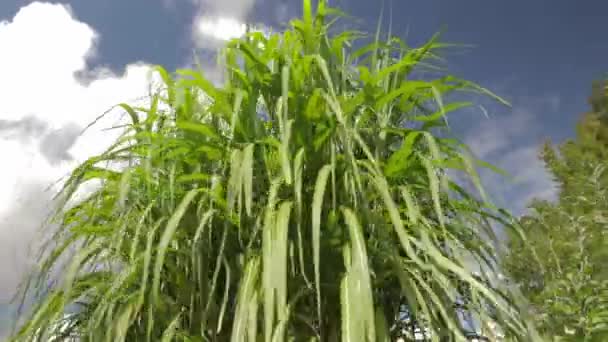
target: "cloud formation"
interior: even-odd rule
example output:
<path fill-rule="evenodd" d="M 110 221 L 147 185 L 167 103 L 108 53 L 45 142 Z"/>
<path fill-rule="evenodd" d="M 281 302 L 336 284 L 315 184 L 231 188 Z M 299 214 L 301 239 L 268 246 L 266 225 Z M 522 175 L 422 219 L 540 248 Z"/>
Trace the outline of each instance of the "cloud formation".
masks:
<path fill-rule="evenodd" d="M 550 95 L 538 98 L 518 97 L 512 101 L 512 110 L 499 116 L 494 116 L 487 119 L 479 119 L 476 124 L 466 132 L 464 141 L 472 150 L 476 157 L 488 162 L 508 172 L 508 178 L 485 169 L 480 172 L 484 185 L 497 205 L 507 208 L 517 215 L 524 213 L 529 202 L 534 198 L 551 200 L 555 198 L 556 188 L 539 157 L 540 148 L 544 138 L 544 123 L 539 114 L 546 110 L 557 111 L 560 105 L 559 97 Z"/>
<path fill-rule="evenodd" d="M 192 33 L 193 43 L 197 48 L 211 50 L 217 49 L 221 44 L 230 39 L 237 38 L 243 35 L 246 31 L 246 27 L 255 4 L 255 0 L 224 0 L 220 1 L 210 0 L 191 0 L 197 6 L 198 10 L 192 25 Z"/>
<path fill-rule="evenodd" d="M 123 75 L 117 75 L 106 69 L 87 70 L 87 60 L 94 56 L 96 44 L 100 38 L 93 28 L 77 19 L 68 5 L 33 2 L 21 8 L 12 19 L 0 22 L 0 92 L 3 96 L 0 102 L 0 149 L 4 161 L 0 175 L 0 304 L 8 302 L 29 265 L 28 254 L 30 243 L 49 211 L 50 199 L 55 188 L 45 191 L 49 185 L 66 174 L 78 163 L 90 156 L 103 151 L 121 133 L 117 130 L 109 131 L 100 130 L 121 122 L 120 112 L 112 111 L 95 126 L 81 136 L 82 129 L 110 107 L 120 102 L 133 102 L 148 93 L 150 82 L 150 67 L 142 63 L 130 64 Z"/>

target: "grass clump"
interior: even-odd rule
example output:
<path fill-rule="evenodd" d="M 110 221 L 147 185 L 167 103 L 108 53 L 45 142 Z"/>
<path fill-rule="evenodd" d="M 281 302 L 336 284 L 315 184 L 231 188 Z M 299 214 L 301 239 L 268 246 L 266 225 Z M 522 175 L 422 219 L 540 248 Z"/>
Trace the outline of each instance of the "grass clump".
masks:
<path fill-rule="evenodd" d="M 58 333 L 54 324 L 75 306 L 61 334 L 85 341 L 304 341 L 388 341 L 397 333 L 390 328 L 399 318 L 400 304 L 405 304 L 416 321 L 428 328 L 434 339 L 465 339 L 453 305 L 467 287 L 467 309 L 483 317 L 492 316 L 513 338 L 528 340 L 528 330 L 506 292 L 471 274 L 466 263 L 477 262 L 490 272 L 494 264 L 490 222 L 501 217 L 491 206 L 468 193 L 447 175 L 449 169 L 464 171 L 478 184 L 473 164 L 457 141 L 434 136 L 431 128 L 444 125 L 445 114 L 469 103 L 444 103 L 445 96 L 461 90 L 491 94 L 469 82 L 448 75 L 425 81 L 411 77 L 415 69 L 433 64 L 442 45 L 435 37 L 419 48 L 411 48 L 397 38 L 377 39 L 361 49 L 352 48 L 361 33 L 348 31 L 329 36 L 328 29 L 339 13 L 321 1 L 313 12 L 310 0 L 304 0 L 304 15 L 279 34 L 250 33 L 244 38 L 231 41 L 221 53 L 225 82 L 219 87 L 206 79 L 202 70 L 178 70 L 174 76 L 157 67 L 164 84 L 144 109 L 122 105 L 133 119 L 122 138 L 103 154 L 91 158 L 75 170 L 63 188 L 61 197 L 68 200 L 85 181 L 99 179 L 103 185 L 83 201 L 58 211 L 59 230 L 53 237 L 56 246 L 45 257 L 39 280 L 50 274 L 60 255 L 71 248 L 77 249 L 58 285 L 35 308 L 14 338 L 21 341 L 46 340 Z M 99 166 L 106 161 L 128 165 L 118 170 Z"/>

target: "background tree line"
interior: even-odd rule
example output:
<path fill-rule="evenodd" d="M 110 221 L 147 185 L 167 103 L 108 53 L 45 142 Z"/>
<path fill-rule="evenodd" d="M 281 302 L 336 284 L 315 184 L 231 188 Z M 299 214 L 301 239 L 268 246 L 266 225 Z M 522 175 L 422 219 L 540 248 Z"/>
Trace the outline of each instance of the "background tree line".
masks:
<path fill-rule="evenodd" d="M 576 127 L 576 137 L 556 146 L 547 141 L 542 150 L 541 157 L 559 189 L 556 202 L 534 200 L 530 205 L 531 213 L 519 219 L 526 239 L 511 233 L 508 253 L 503 259 L 503 265 L 508 275 L 530 301 L 530 309 L 541 330 L 548 335 L 574 341 L 604 341 L 608 339 L 608 201 L 608 81 L 598 81 L 593 84 L 590 99 L 590 111 L 582 115 Z"/>

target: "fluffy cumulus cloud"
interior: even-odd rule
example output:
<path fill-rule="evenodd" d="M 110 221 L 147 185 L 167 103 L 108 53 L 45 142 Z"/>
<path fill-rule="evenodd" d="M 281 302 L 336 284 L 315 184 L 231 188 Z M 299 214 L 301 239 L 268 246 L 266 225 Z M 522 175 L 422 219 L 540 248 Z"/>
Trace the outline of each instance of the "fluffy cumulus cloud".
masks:
<path fill-rule="evenodd" d="M 150 82 L 150 67 L 142 63 L 130 64 L 123 75 L 117 75 L 106 69 L 87 70 L 87 59 L 95 54 L 95 45 L 99 38 L 93 28 L 77 19 L 68 6 L 56 4 L 33 2 L 21 8 L 13 18 L 0 22 L 0 95 L 0 152 L 4 161 L 0 171 L 0 304 L 5 304 L 10 300 L 19 281 L 28 267 L 28 251 L 35 233 L 48 213 L 54 187 L 47 191 L 48 186 L 69 172 L 77 163 L 107 147 L 121 132 L 101 130 L 122 121 L 120 111 L 113 110 L 95 126 L 81 134 L 84 127 L 118 102 L 132 103 L 148 94 Z"/>
<path fill-rule="evenodd" d="M 510 209 L 515 215 L 524 213 L 529 202 L 534 198 L 552 200 L 556 194 L 556 188 L 549 176 L 543 163 L 539 158 L 540 147 L 543 142 L 544 124 L 538 114 L 548 110 L 557 111 L 560 104 L 557 96 L 545 96 L 537 98 L 515 98 L 511 111 L 485 119 L 477 120 L 478 124 L 469 129 L 465 137 L 465 142 L 473 151 L 476 157 L 489 162 L 507 172 L 510 176 L 506 177 L 484 169 L 481 174 L 485 186 L 497 205 Z"/>

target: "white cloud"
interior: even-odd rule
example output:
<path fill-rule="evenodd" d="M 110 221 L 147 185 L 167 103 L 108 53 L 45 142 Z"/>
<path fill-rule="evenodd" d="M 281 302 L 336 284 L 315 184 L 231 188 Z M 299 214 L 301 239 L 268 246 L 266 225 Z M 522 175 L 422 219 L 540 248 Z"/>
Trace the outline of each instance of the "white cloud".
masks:
<path fill-rule="evenodd" d="M 221 1 L 209 0 L 191 0 L 197 5 L 198 11 L 193 22 L 192 31 L 192 36 L 194 44 L 199 48 L 211 50 L 217 49 L 224 42 L 230 39 L 237 38 L 243 35 L 246 29 L 246 24 L 253 9 L 255 4 L 255 0 L 225 0 Z"/>
<path fill-rule="evenodd" d="M 221 84 L 223 80 L 223 74 L 221 69 L 215 62 L 217 52 L 228 40 L 241 37 L 246 33 L 248 20 L 254 7 L 256 0 L 189 0 L 194 10 L 194 14 L 190 29 L 191 42 L 196 51 L 195 55 L 189 57 L 182 67 L 187 68 L 197 67 L 197 62 L 203 69 L 205 77 L 216 84 Z M 162 0 L 162 5 L 169 10 L 175 10 L 179 2 L 184 0 Z M 263 28 L 262 25 L 255 25 Z"/>
<path fill-rule="evenodd" d="M 222 1 L 214 0 L 190 0 L 194 3 L 198 5 L 201 11 L 220 16 L 231 16 L 236 19 L 244 21 L 250 14 L 257 0 L 220 0 Z"/>
<path fill-rule="evenodd" d="M 213 17 L 209 18 L 205 17 L 201 17 L 198 21 L 198 25 L 197 29 L 200 34 L 208 36 L 218 40 L 225 41 L 243 36 L 246 31 L 246 25 L 242 22 L 236 19 L 227 17 Z"/>
<path fill-rule="evenodd" d="M 197 11 L 192 22 L 191 33 L 192 44 L 197 50 L 198 62 L 192 58 L 186 63 L 186 68 L 194 67 L 199 61 L 204 73 L 205 77 L 216 84 L 222 84 L 224 75 L 220 65 L 215 62 L 219 50 L 229 40 L 242 37 L 247 30 L 261 32 L 267 35 L 271 32 L 271 28 L 261 23 L 253 23 L 248 21 L 255 4 L 255 0 L 227 0 L 223 1 L 205 0 L 191 0 Z M 165 0 L 167 6 L 171 7 L 175 0 Z"/>
<path fill-rule="evenodd" d="M 29 243 L 48 212 L 48 203 L 53 193 L 43 191 L 48 185 L 71 170 L 78 162 L 106 148 L 120 132 L 103 132 L 100 130 L 119 121 L 119 111 L 114 111 L 79 138 L 77 132 L 113 105 L 122 102 L 129 102 L 148 94 L 150 67 L 141 63 L 127 66 L 125 75 L 116 75 L 105 69 L 88 72 L 87 83 L 75 76 L 86 70 L 86 60 L 95 54 L 95 44 L 99 37 L 91 27 L 75 18 L 69 6 L 35 2 L 24 7 L 9 21 L 0 22 L 0 93 L 0 152 L 4 162 L 0 170 L 0 303 L 8 301 L 27 266 L 26 254 Z"/>
<path fill-rule="evenodd" d="M 517 98 L 513 105 L 511 112 L 481 120 L 466 133 L 465 142 L 473 151 L 475 156 L 496 166 L 508 172 L 509 179 L 485 169 L 481 173 L 484 185 L 497 205 L 505 207 L 518 215 L 524 213 L 528 204 L 534 198 L 551 200 L 555 198 L 556 188 L 545 168 L 544 164 L 539 158 L 540 147 L 547 133 L 544 129 L 544 123 L 537 114 L 544 112 L 557 110 L 560 104 L 558 96 L 545 96 L 537 98 Z"/>

